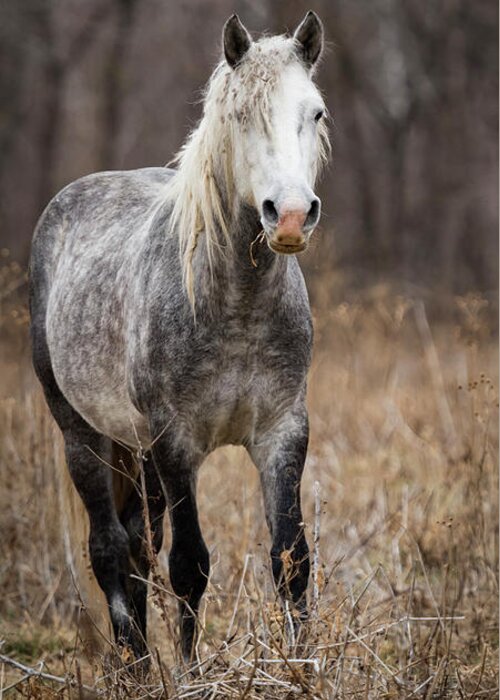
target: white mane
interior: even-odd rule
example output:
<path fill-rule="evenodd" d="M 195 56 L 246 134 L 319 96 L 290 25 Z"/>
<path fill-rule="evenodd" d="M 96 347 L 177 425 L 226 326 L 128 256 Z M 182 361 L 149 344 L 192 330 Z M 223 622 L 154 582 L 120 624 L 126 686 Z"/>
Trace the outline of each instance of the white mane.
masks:
<path fill-rule="evenodd" d="M 202 118 L 172 162 L 178 169 L 168 186 L 168 195 L 174 203 L 169 228 L 171 233 L 179 236 L 183 280 L 191 304 L 194 309 L 194 285 L 192 263 L 200 234 L 205 236 L 208 262 L 211 269 L 214 256 L 225 247 L 231 247 L 229 227 L 236 203 L 234 180 L 233 156 L 236 139 L 244 137 L 247 124 L 251 122 L 265 133 L 270 133 L 270 97 L 275 89 L 284 68 L 292 62 L 298 62 L 294 39 L 283 36 L 265 37 L 252 45 L 235 71 L 223 60 L 216 66 L 206 89 Z M 318 129 L 318 156 L 317 171 L 326 160 L 330 150 L 326 125 L 321 122 Z"/>

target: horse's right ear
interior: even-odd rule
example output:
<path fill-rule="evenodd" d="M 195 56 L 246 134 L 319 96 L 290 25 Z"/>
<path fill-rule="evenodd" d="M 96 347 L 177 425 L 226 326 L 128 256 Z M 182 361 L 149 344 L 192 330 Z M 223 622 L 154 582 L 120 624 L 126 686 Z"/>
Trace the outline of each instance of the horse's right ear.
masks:
<path fill-rule="evenodd" d="M 233 14 L 226 22 L 223 29 L 223 38 L 224 54 L 229 65 L 233 68 L 240 62 L 252 44 L 252 38 L 236 14 Z"/>

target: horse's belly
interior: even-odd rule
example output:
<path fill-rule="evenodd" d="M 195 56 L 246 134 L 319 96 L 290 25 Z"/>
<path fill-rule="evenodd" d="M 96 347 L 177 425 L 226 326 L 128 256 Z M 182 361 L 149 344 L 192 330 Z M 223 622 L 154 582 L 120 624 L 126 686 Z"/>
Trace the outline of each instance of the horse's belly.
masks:
<path fill-rule="evenodd" d="M 92 344 L 87 344 L 83 338 L 78 343 L 68 342 L 68 337 L 64 334 L 51 332 L 50 324 L 47 336 L 53 371 L 57 383 L 65 399 L 85 420 L 91 426 L 100 433 L 133 447 L 147 447 L 150 442 L 148 422 L 132 403 L 128 390 L 124 359 L 116 347 L 98 348 L 99 341 L 97 337 Z"/>
<path fill-rule="evenodd" d="M 101 395 L 94 401 L 77 409 L 90 425 L 100 432 L 135 449 L 148 449 L 151 442 L 148 423 L 142 414 L 137 411 L 131 402 L 112 399 L 108 401 Z"/>
<path fill-rule="evenodd" d="M 56 373 L 56 379 L 66 399 L 79 414 L 97 431 L 130 447 L 147 449 L 151 441 L 148 423 L 144 416 L 133 405 L 125 389 L 125 385 L 119 389 L 103 381 L 83 381 L 75 383 L 75 375 L 68 377 L 63 373 Z M 98 372 L 92 379 L 98 380 Z"/>

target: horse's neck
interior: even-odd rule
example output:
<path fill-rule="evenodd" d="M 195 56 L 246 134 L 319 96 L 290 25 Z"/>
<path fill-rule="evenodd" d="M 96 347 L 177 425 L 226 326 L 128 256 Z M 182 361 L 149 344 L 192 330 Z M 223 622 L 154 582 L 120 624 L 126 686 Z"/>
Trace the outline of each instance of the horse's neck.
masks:
<path fill-rule="evenodd" d="M 215 253 L 211 271 L 210 270 L 204 246 L 200 246 L 197 258 L 198 290 L 203 296 L 214 297 L 222 303 L 228 299 L 234 299 L 243 306 L 262 306 L 268 304 L 271 311 L 271 302 L 285 285 L 288 260 L 283 256 L 274 254 L 260 235 L 262 228 L 257 212 L 249 206 L 240 206 L 236 215 L 230 226 L 231 247 L 226 247 L 224 253 Z"/>

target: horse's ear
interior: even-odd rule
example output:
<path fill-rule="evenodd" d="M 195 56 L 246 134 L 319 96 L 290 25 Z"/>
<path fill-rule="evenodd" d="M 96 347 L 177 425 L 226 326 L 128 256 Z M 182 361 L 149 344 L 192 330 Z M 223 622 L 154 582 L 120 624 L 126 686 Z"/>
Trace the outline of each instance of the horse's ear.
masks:
<path fill-rule="evenodd" d="M 313 11 L 309 11 L 294 33 L 294 38 L 297 44 L 297 49 L 301 58 L 309 69 L 317 62 L 323 48 L 323 25 L 317 14 Z"/>
<path fill-rule="evenodd" d="M 252 44 L 252 40 L 250 35 L 236 14 L 233 14 L 226 22 L 223 29 L 223 38 L 224 54 L 229 65 L 233 68 L 240 62 Z"/>

